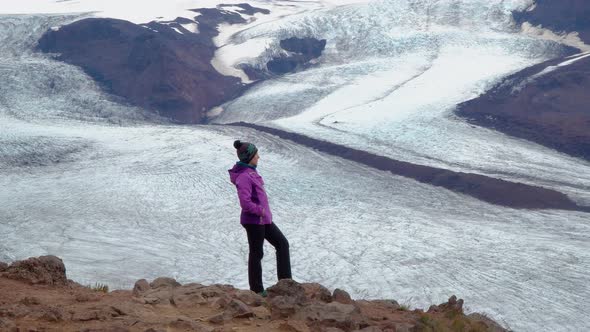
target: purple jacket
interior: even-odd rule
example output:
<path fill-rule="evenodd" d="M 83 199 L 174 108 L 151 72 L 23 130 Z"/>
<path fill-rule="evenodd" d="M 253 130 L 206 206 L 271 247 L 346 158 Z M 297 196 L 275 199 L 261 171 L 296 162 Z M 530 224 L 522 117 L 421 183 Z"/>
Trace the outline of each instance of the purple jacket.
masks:
<path fill-rule="evenodd" d="M 240 220 L 241 224 L 272 224 L 272 214 L 269 205 L 268 198 L 264 189 L 264 182 L 262 178 L 255 169 L 237 164 L 232 169 L 228 170 L 230 177 L 230 181 L 236 186 L 239 200 L 242 210 Z"/>

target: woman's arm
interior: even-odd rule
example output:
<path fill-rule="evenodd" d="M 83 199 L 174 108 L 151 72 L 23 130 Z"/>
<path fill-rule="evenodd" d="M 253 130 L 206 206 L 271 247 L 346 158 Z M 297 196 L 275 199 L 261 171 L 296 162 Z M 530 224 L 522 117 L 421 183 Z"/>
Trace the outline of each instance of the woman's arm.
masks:
<path fill-rule="evenodd" d="M 249 174 L 241 174 L 236 180 L 236 185 L 241 208 L 246 212 L 260 216 L 263 216 L 264 210 L 262 206 L 253 202 L 252 199 L 252 189 L 253 185 L 252 180 Z"/>

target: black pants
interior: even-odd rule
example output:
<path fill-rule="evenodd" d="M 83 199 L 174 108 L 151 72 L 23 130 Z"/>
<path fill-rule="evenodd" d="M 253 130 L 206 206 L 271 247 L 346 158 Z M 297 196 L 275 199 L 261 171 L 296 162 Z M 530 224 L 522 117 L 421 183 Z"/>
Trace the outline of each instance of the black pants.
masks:
<path fill-rule="evenodd" d="M 277 270 L 278 279 L 292 279 L 291 272 L 289 248 L 289 243 L 278 227 L 273 223 L 268 225 L 246 224 L 242 226 L 246 229 L 249 246 L 248 273 L 250 289 L 257 293 L 264 291 L 262 279 L 262 268 L 261 261 L 263 257 L 263 246 L 265 238 L 276 250 Z"/>

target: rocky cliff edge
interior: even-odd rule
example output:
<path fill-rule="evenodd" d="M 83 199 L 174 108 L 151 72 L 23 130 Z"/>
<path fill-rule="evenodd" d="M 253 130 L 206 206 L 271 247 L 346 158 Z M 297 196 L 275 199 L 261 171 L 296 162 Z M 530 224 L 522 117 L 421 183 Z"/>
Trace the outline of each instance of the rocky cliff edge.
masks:
<path fill-rule="evenodd" d="M 205 285 L 197 283 L 181 284 L 171 278 L 162 277 L 149 282 L 144 279 L 137 281 L 133 290 L 117 290 L 109 292 L 105 287 L 83 286 L 66 278 L 66 269 L 61 259 L 54 256 L 42 256 L 14 262 L 10 265 L 0 262 L 0 331 L 139 331 L 146 332 L 169 331 L 194 331 L 213 332 L 236 331 L 259 331 L 328 332 L 351 331 L 375 332 L 384 331 L 507 331 L 496 323 L 481 314 L 464 315 L 462 300 L 452 296 L 447 302 L 432 306 L 426 311 L 419 309 L 410 309 L 392 300 L 353 300 L 346 291 L 339 289 L 332 291 L 317 283 L 301 283 L 288 279 L 282 280 L 268 289 L 268 297 L 262 297 L 248 290 L 237 289 L 229 285 Z"/>

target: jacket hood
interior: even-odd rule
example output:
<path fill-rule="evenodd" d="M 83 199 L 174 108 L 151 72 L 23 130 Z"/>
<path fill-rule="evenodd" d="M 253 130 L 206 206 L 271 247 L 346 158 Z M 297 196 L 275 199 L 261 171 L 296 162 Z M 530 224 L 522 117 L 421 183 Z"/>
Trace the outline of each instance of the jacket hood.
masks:
<path fill-rule="evenodd" d="M 231 183 L 235 185 L 236 184 L 236 180 L 238 177 L 240 175 L 248 170 L 248 167 L 243 166 L 238 164 L 235 164 L 232 169 L 228 170 L 230 178 Z"/>

